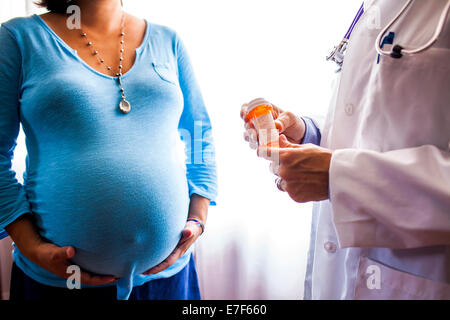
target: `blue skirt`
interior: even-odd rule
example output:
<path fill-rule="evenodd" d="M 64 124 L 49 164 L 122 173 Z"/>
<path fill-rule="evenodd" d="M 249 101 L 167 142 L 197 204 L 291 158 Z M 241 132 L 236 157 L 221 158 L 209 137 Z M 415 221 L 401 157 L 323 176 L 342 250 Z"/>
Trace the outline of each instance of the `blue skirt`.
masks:
<path fill-rule="evenodd" d="M 70 290 L 66 288 L 53 287 L 41 284 L 29 277 L 20 269 L 19 269 L 14 262 L 12 270 L 11 277 L 10 300 L 48 300 L 52 301 L 57 300 L 116 300 L 116 286 L 113 286 Z M 129 300 L 200 300 L 201 298 L 194 258 L 191 254 L 189 263 L 177 274 L 169 278 L 152 280 L 140 286 L 133 287 Z"/>

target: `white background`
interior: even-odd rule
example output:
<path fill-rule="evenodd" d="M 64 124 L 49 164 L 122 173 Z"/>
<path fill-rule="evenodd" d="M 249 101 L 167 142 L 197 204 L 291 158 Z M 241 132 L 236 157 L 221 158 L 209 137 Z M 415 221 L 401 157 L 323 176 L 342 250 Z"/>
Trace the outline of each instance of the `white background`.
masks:
<path fill-rule="evenodd" d="M 302 299 L 310 227 L 311 204 L 300 205 L 291 201 L 288 196 L 277 191 L 266 161 L 257 158 L 242 139 L 243 127 L 239 112 L 241 104 L 257 97 L 263 97 L 283 108 L 301 115 L 324 115 L 328 107 L 335 67 L 324 58 L 346 32 L 362 0 L 324 0 L 320 1 L 280 0 L 124 0 L 124 9 L 151 22 L 169 26 L 179 33 L 188 50 L 212 120 L 216 145 L 220 194 L 217 207 L 211 208 L 206 233 L 198 246 L 197 259 L 203 295 L 205 299 Z M 21 134 L 15 154 L 14 167 L 21 182 L 26 152 Z M 0 0 L 2 21 L 16 14 L 17 1 Z"/>

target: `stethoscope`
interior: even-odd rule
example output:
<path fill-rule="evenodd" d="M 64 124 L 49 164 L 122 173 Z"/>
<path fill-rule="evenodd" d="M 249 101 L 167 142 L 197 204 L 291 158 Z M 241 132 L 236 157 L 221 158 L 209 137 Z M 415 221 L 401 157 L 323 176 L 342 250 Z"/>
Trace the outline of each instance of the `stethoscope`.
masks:
<path fill-rule="evenodd" d="M 442 32 L 448 15 L 450 10 L 450 0 L 448 0 L 446 5 L 441 15 L 437 26 L 433 35 L 427 43 L 420 47 L 413 49 L 407 49 L 400 45 L 395 44 L 390 51 L 382 49 L 382 42 L 387 32 L 405 12 L 415 0 L 408 0 L 399 12 L 390 23 L 388 23 L 384 29 L 379 33 L 375 43 L 375 48 L 379 55 L 385 56 L 389 56 L 396 59 L 402 58 L 405 54 L 410 55 L 420 53 L 430 48 L 439 38 Z M 360 8 L 349 29 L 343 39 L 339 44 L 331 53 L 326 59 L 336 62 L 339 67 L 338 72 L 341 70 L 344 58 L 345 51 L 352 32 L 357 23 L 360 19 L 364 12 L 364 3 Z"/>

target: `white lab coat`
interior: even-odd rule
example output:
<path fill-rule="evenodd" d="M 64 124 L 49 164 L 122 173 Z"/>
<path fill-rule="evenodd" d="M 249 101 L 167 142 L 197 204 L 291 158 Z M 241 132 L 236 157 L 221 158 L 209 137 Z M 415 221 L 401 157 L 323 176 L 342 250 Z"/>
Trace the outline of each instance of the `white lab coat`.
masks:
<path fill-rule="evenodd" d="M 322 146 L 335 150 L 330 167 L 330 200 L 314 204 L 312 232 L 305 285 L 305 299 L 450 299 L 450 17 L 438 42 L 430 49 L 422 53 L 397 60 L 383 56 L 378 64 L 374 43 L 378 34 L 403 6 L 406 0 L 376 0 L 365 3 L 365 12 L 352 34 L 336 90 L 325 122 L 321 124 Z M 447 0 L 426 1 L 416 1 L 408 11 L 392 29 L 396 35 L 395 42 L 408 47 L 417 47 L 429 41 Z"/>

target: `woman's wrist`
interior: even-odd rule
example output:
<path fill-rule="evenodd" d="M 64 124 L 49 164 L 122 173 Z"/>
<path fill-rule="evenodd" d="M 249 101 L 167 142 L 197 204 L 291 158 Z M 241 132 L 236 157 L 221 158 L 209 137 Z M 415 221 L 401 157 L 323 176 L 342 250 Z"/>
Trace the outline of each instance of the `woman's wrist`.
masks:
<path fill-rule="evenodd" d="M 35 260 L 34 255 L 38 246 L 43 243 L 43 240 L 37 231 L 33 223 L 32 219 L 31 214 L 24 214 L 7 226 L 5 228 L 14 243 L 23 255 L 29 259 L 34 262 Z"/>
<path fill-rule="evenodd" d="M 204 223 L 195 218 L 189 218 L 188 217 L 187 222 L 192 222 L 200 228 L 201 228 L 202 231 L 200 235 L 202 235 L 204 233 L 205 229 Z"/>
<path fill-rule="evenodd" d="M 207 220 L 208 211 L 210 200 L 196 194 L 192 194 L 190 204 L 188 217 L 187 221 L 195 224 L 200 227 L 203 233 L 205 229 L 206 220 Z"/>

